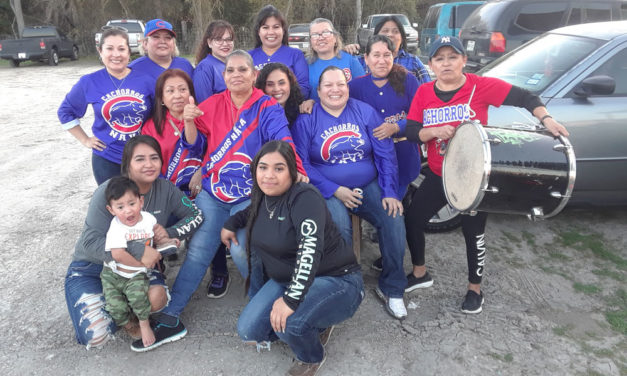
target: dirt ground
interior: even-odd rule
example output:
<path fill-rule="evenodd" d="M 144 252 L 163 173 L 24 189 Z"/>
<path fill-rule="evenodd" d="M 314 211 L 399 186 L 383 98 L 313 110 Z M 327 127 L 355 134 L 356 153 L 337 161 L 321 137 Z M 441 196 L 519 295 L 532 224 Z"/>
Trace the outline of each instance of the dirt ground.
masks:
<path fill-rule="evenodd" d="M 363 239 L 361 261 L 368 294 L 354 317 L 337 327 L 327 348 L 328 357 L 319 375 L 627 375 L 627 295 L 625 288 L 627 265 L 626 209 L 577 209 L 569 208 L 553 219 L 536 223 L 519 216 L 491 215 L 487 225 L 488 253 L 484 283 L 485 305 L 482 314 L 470 316 L 459 312 L 466 285 L 466 261 L 461 231 L 428 236 L 427 265 L 435 280 L 433 287 L 406 294 L 410 314 L 403 323 L 390 318 L 373 292 L 378 273 L 368 267 L 377 256 L 377 245 Z M 235 333 L 237 316 L 245 304 L 242 279 L 231 262 L 230 267 L 233 282 L 226 298 L 215 300 L 206 298 L 204 286 L 194 295 L 182 317 L 190 333 L 182 340 L 140 355 L 129 350 L 130 338 L 121 333 L 102 349 L 88 351 L 75 343 L 73 330 L 66 308 L 63 289 L 64 276 L 95 184 L 91 171 L 89 152 L 60 127 L 56 112 L 61 100 L 80 76 L 100 68 L 96 63 L 62 61 L 57 68 L 34 63 L 15 69 L 0 65 L 1 99 L 0 116 L 5 134 L 0 140 L 0 164 L 2 207 L 1 226 L 2 262 L 0 308 L 0 375 L 132 374 L 199 375 L 283 375 L 293 358 L 286 345 L 274 344 L 271 350 L 257 353 L 253 347 L 243 345 Z M 169 265 L 168 282 L 173 283 L 177 264 Z M 93 116 L 89 112 L 82 124 L 89 130 Z M 409 254 L 405 260 L 406 271 L 410 268 Z"/>

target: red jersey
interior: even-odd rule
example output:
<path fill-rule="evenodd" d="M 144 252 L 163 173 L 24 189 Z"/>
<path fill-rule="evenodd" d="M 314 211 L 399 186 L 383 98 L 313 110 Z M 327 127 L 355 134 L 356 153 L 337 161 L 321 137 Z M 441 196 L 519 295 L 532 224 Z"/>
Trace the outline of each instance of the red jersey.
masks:
<path fill-rule="evenodd" d="M 444 102 L 436 96 L 434 87 L 435 81 L 421 85 L 415 95 L 406 119 L 421 123 L 424 128 L 450 125 L 456 128 L 464 122 L 473 120 L 477 120 L 482 124 L 487 124 L 488 111 L 489 105 L 499 107 L 504 101 L 511 89 L 512 85 L 500 79 L 489 77 L 483 77 L 472 74 L 466 73 L 466 81 L 449 102 Z M 436 175 L 442 176 L 442 165 L 444 157 L 440 150 L 446 147 L 446 141 L 435 138 L 426 142 L 429 167 Z"/>

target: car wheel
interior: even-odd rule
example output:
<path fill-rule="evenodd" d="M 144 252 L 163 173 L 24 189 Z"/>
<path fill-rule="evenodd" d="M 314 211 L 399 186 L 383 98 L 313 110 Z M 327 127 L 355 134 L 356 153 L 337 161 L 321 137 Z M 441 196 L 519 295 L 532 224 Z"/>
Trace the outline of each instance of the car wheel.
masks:
<path fill-rule="evenodd" d="M 79 51 L 77 46 L 73 46 L 72 51 L 71 60 L 76 61 L 74 60 L 78 60 L 79 56 Z"/>
<path fill-rule="evenodd" d="M 18 60 L 11 59 L 10 61 L 9 59 L 10 66 L 15 68 L 19 67 L 19 66 L 21 62 L 22 61 Z"/>
<path fill-rule="evenodd" d="M 461 216 L 459 211 L 455 209 L 447 203 L 430 219 L 425 228 L 425 232 L 430 233 L 436 233 L 447 232 L 458 228 L 461 224 Z M 424 179 L 423 171 L 428 168 L 426 161 L 422 167 L 421 174 L 409 185 L 408 190 L 403 200 L 404 209 L 406 211 L 411 203 L 411 199 L 414 193 L 418 188 Z"/>
<path fill-rule="evenodd" d="M 48 63 L 50 66 L 54 66 L 58 65 L 59 59 L 58 53 L 55 49 L 51 49 L 49 54 Z"/>

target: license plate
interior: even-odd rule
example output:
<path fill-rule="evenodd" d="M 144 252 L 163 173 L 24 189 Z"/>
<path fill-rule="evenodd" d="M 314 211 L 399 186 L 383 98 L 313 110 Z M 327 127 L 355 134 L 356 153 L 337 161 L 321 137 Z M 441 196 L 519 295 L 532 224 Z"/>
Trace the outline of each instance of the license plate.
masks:
<path fill-rule="evenodd" d="M 26 53 L 18 53 L 18 58 L 22 59 L 26 59 Z"/>
<path fill-rule="evenodd" d="M 471 40 L 470 39 L 467 43 L 466 50 L 467 51 L 471 52 L 474 51 L 475 45 L 475 41 Z"/>
<path fill-rule="evenodd" d="M 309 48 L 309 44 L 308 42 L 304 42 L 303 44 L 302 42 L 302 47 L 305 48 Z"/>

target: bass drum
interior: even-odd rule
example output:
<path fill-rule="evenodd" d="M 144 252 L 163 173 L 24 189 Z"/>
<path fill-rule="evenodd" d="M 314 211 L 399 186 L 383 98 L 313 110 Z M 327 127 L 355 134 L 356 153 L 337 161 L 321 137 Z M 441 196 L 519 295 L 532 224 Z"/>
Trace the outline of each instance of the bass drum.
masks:
<path fill-rule="evenodd" d="M 477 122 L 467 122 L 458 127 L 454 136 L 449 142 L 443 164 L 443 181 L 445 194 L 450 205 L 461 212 L 468 213 L 479 211 L 526 215 L 533 219 L 549 218 L 557 214 L 563 209 L 571 195 L 575 183 L 576 167 L 574 151 L 568 139 L 562 136 L 556 138 L 549 134 L 542 132 L 513 129 L 485 127 Z"/>

